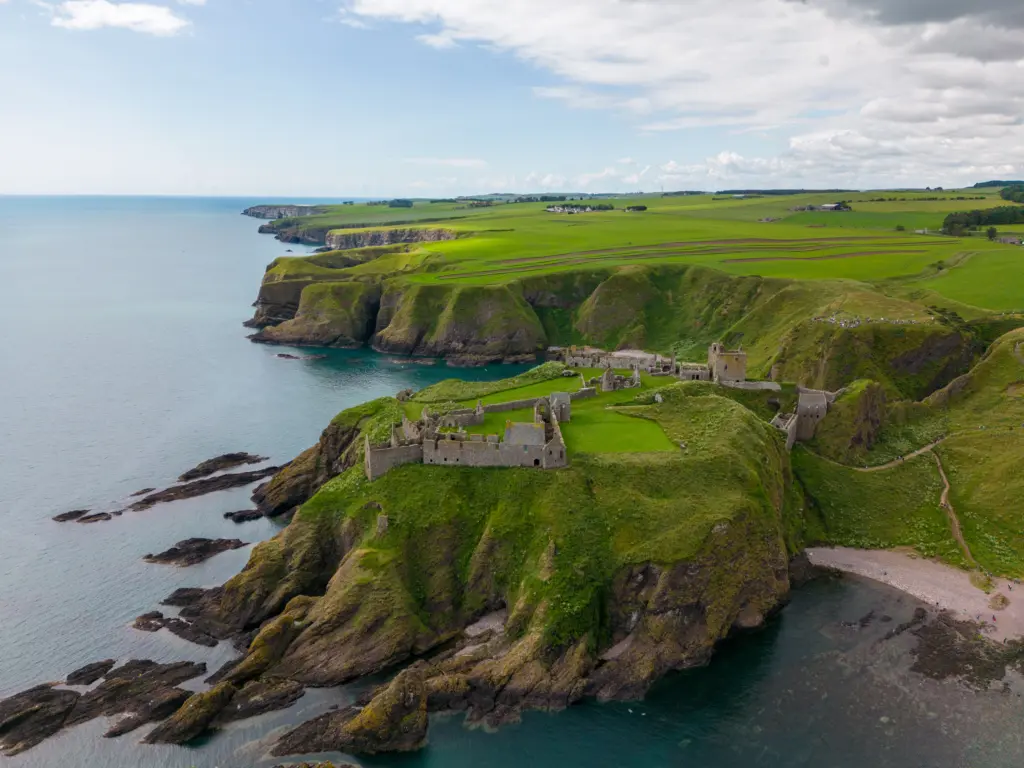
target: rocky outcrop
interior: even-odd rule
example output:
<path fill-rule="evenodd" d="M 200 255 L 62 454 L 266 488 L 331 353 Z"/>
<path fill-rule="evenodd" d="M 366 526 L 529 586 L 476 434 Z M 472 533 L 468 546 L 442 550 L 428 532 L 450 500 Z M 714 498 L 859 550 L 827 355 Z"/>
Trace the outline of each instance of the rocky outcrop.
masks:
<path fill-rule="evenodd" d="M 179 482 L 190 482 L 223 471 L 236 468 L 243 465 L 263 463 L 269 459 L 244 452 L 236 452 L 222 455 L 202 462 L 178 477 Z"/>
<path fill-rule="evenodd" d="M 456 239 L 457 235 L 453 230 L 437 228 L 393 228 L 391 229 L 369 229 L 356 231 L 340 230 L 331 231 L 326 237 L 326 246 L 331 249 L 340 250 L 421 242 L 436 242 Z"/>
<path fill-rule="evenodd" d="M 789 492 L 788 452 L 772 428 L 733 401 L 713 396 L 698 399 L 666 389 L 659 405 L 643 406 L 646 417 L 678 423 L 675 408 L 712 409 L 724 442 L 713 456 L 683 454 L 645 463 L 643 472 L 627 462 L 580 460 L 557 474 L 514 470 L 468 474 L 429 467 L 410 468 L 367 483 L 356 466 L 360 430 L 373 428 L 374 413 L 389 413 L 384 400 L 340 414 L 316 446 L 276 479 L 275 506 L 287 508 L 334 474 L 297 512 L 281 535 L 256 547 L 245 570 L 218 590 L 181 596 L 183 619 L 220 638 L 258 631 L 243 659 L 218 673 L 216 683 L 242 690 L 246 685 L 284 680 L 311 686 L 335 686 L 432 654 L 375 692 L 364 708 L 328 713 L 286 735 L 274 750 L 278 754 L 334 749 L 370 752 L 416 748 L 425 739 L 426 711 L 465 711 L 470 719 L 494 725 L 517 719 L 524 709 L 560 710 L 588 695 L 601 699 L 637 698 L 667 672 L 706 663 L 718 642 L 733 633 L 757 628 L 788 599 L 788 556 L 783 519 L 799 496 Z M 695 529 L 678 530 L 689 482 L 695 476 L 717 478 L 701 485 L 700 501 L 716 511 Z M 384 513 L 390 522 L 382 533 L 374 522 Z M 232 699 L 225 693 L 212 702 L 226 708 Z M 204 712 L 213 707 L 207 699 L 196 699 Z"/>
<path fill-rule="evenodd" d="M 263 517 L 263 513 L 258 510 L 241 510 L 237 511 L 224 513 L 223 517 L 239 524 L 256 520 Z"/>
<path fill-rule="evenodd" d="M 73 686 L 88 686 L 103 678 L 115 665 L 115 660 L 111 659 L 87 665 L 69 674 L 65 681 L 66 685 Z"/>
<path fill-rule="evenodd" d="M 358 423 L 353 424 L 337 419 L 325 429 L 316 445 L 309 448 L 272 477 L 270 481 L 256 488 L 252 498 L 259 512 L 266 517 L 277 517 L 290 512 L 309 499 L 331 478 L 352 466 L 359 460 L 354 442 L 359 432 Z"/>
<path fill-rule="evenodd" d="M 237 539 L 219 539 L 193 538 L 178 542 L 175 546 L 158 554 L 148 554 L 143 559 L 149 563 L 174 565 L 180 567 L 189 567 L 203 562 L 223 552 L 241 548 L 249 544 Z"/>
<path fill-rule="evenodd" d="M 247 327 L 259 329 L 283 323 L 296 317 L 304 289 L 314 283 L 310 279 L 271 280 L 265 279 L 261 286 L 255 304 L 255 315 L 243 324 Z"/>
<path fill-rule="evenodd" d="M 297 218 L 321 214 L 326 212 L 325 207 L 312 205 L 289 205 L 259 205 L 246 208 L 242 213 L 243 215 L 261 219 L 268 219 Z"/>
<path fill-rule="evenodd" d="M 205 478 L 188 483 L 171 487 L 148 495 L 130 505 L 130 509 L 137 511 L 144 511 L 158 504 L 196 497 L 219 491 L 245 486 L 272 476 L 280 472 L 281 467 L 275 466 L 248 472 L 226 474 Z"/>
<path fill-rule="evenodd" d="M 402 672 L 389 684 L 381 689 L 366 707 L 349 707 L 340 711 L 328 713 L 306 723 L 283 736 L 273 747 L 272 754 L 276 756 L 331 751 L 340 751 L 365 754 L 412 751 L 421 748 L 426 742 L 428 718 L 427 713 L 427 697 L 422 667 L 415 666 Z"/>
<path fill-rule="evenodd" d="M 176 635 L 190 642 L 208 647 L 214 647 L 219 643 L 218 639 L 205 632 L 194 624 L 177 617 L 165 617 L 159 610 L 138 616 L 133 624 L 134 629 L 146 632 L 153 633 L 166 629 Z"/>
<path fill-rule="evenodd" d="M 206 665 L 187 662 L 164 664 L 134 660 L 105 673 L 103 683 L 83 695 L 75 691 L 57 689 L 50 685 L 37 686 L 0 702 L 0 747 L 7 756 L 13 756 L 31 748 L 63 729 L 100 717 L 126 716 L 107 732 L 107 736 L 119 736 L 144 724 L 165 718 L 182 706 L 191 694 L 175 686 L 205 673 Z M 70 679 L 88 671 L 91 678 L 96 669 L 110 662 L 102 662 L 71 674 Z"/>
<path fill-rule="evenodd" d="M 6 756 L 11 757 L 30 749 L 61 730 L 68 716 L 81 696 L 78 692 L 56 689 L 51 685 L 41 685 L 18 694 L 0 702 L 0 748 Z"/>
<path fill-rule="evenodd" d="M 354 282 L 328 282 L 309 285 L 302 291 L 299 305 L 293 318 L 261 330 L 249 338 L 257 342 L 305 346 L 352 348 L 363 346 L 373 335 L 381 296 L 380 287 L 374 283 Z"/>
<path fill-rule="evenodd" d="M 227 683 L 220 683 L 207 691 L 193 695 L 169 718 L 146 736 L 145 742 L 151 744 L 167 743 L 174 744 L 184 744 L 203 734 L 209 727 L 217 715 L 230 701 L 236 692 L 235 688 Z"/>
<path fill-rule="evenodd" d="M 74 510 L 54 516 L 53 521 L 60 523 L 78 521 L 89 514 L 90 510 L 86 509 Z"/>
<path fill-rule="evenodd" d="M 459 365 L 485 364 L 496 361 L 523 361 L 535 358 L 546 346 L 546 335 L 538 317 L 516 288 L 507 286 L 454 286 L 425 284 L 408 286 L 389 286 L 382 296 L 371 345 L 378 351 L 425 357 L 444 357 Z"/>

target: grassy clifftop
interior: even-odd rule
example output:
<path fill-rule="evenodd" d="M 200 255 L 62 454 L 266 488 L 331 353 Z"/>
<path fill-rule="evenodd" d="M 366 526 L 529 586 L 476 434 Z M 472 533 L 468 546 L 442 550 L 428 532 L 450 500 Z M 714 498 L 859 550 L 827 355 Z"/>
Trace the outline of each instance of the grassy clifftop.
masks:
<path fill-rule="evenodd" d="M 401 416 L 400 403 L 387 399 L 339 415 L 306 465 L 319 466 L 330 459 L 324 447 L 332 430 L 346 433 L 339 472 L 302 504 L 284 532 L 255 548 L 246 569 L 215 593 L 205 607 L 205 621 L 223 628 L 263 627 L 244 661 L 225 679 L 232 685 L 284 678 L 314 685 L 330 685 L 375 672 L 454 640 L 464 652 L 437 655 L 420 682 L 429 709 L 465 708 L 479 718 L 531 708 L 560 708 L 587 694 L 605 698 L 637 696 L 666 671 L 705 662 L 716 643 L 736 628 L 756 627 L 787 597 L 789 555 L 800 548 L 805 524 L 800 494 L 795 491 L 782 437 L 759 417 L 735 401 L 680 384 L 659 390 L 661 403 L 645 398 L 620 407 L 628 417 L 657 425 L 674 447 L 669 451 L 574 456 L 572 467 L 557 471 L 402 466 L 369 483 L 358 463 L 362 432 L 384 428 Z M 482 616 L 503 609 L 496 629 L 475 642 L 463 637 L 463 629 Z M 453 382 L 424 397 L 451 397 Z M 551 381 L 543 368 L 525 384 Z"/>

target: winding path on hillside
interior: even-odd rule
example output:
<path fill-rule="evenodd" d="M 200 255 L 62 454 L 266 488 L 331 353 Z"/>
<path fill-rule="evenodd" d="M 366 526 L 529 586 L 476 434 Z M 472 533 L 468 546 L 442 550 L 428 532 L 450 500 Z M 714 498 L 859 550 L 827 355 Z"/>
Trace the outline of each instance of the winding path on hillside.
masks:
<path fill-rule="evenodd" d="M 952 531 L 968 563 L 973 567 L 978 567 L 978 563 L 973 557 L 969 547 L 964 538 L 960 522 L 950 499 L 951 486 L 938 453 L 933 452 L 937 467 L 944 486 L 940 499 L 940 505 L 945 511 L 949 520 Z"/>
<path fill-rule="evenodd" d="M 931 451 L 936 447 L 959 433 L 955 433 L 940 438 L 929 444 L 911 453 L 893 460 L 885 464 L 869 467 L 853 467 L 857 472 L 867 473 L 876 472 L 891 469 L 907 461 Z"/>
<path fill-rule="evenodd" d="M 976 568 L 978 566 L 963 535 L 961 525 L 955 510 L 950 500 L 951 486 L 940 457 L 934 449 L 944 442 L 963 433 L 954 433 L 940 438 L 925 446 L 911 453 L 885 464 L 873 467 L 854 468 L 857 472 L 869 473 L 891 469 L 907 461 L 927 453 L 932 453 L 934 458 L 944 487 L 940 497 L 940 505 L 947 515 L 953 535 L 961 549 L 969 565 Z"/>

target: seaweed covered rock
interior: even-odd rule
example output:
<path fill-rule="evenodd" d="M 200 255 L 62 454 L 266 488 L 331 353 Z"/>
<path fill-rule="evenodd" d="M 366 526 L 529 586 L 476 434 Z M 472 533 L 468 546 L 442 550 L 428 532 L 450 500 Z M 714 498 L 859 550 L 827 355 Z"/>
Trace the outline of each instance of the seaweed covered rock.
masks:
<path fill-rule="evenodd" d="M 421 667 L 415 666 L 396 675 L 392 682 L 376 693 L 370 703 L 363 708 L 351 707 L 323 715 L 302 725 L 286 734 L 274 745 L 272 752 L 275 756 L 330 751 L 339 751 L 369 754 L 388 752 L 412 751 L 421 748 L 426 742 L 428 720 L 426 694 Z"/>
<path fill-rule="evenodd" d="M 228 704 L 238 690 L 230 683 L 223 682 L 206 691 L 192 695 L 171 717 L 148 734 L 145 739 L 146 743 L 155 744 L 159 743 L 182 744 L 189 742 L 204 733 L 213 721 Z"/>

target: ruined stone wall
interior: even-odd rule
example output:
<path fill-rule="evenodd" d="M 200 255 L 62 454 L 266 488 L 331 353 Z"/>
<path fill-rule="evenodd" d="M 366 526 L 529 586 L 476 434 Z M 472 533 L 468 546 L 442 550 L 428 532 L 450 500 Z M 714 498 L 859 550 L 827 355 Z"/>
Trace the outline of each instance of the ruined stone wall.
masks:
<path fill-rule="evenodd" d="M 458 428 L 463 427 L 478 426 L 484 424 L 484 412 L 478 412 L 474 409 L 463 409 L 461 410 L 453 411 L 439 418 L 438 423 L 439 427 L 444 428 Z"/>
<path fill-rule="evenodd" d="M 398 447 L 374 448 L 367 445 L 365 452 L 364 464 L 368 480 L 372 481 L 385 474 L 393 468 L 400 465 L 412 463 L 423 463 L 423 446 L 419 444 L 413 444 Z"/>
<path fill-rule="evenodd" d="M 554 469 L 569 466 L 568 454 L 562 434 L 557 416 L 553 416 L 551 422 L 553 430 L 553 437 L 544 447 L 544 456 L 542 462 L 542 466 L 546 469 Z"/>
<path fill-rule="evenodd" d="M 497 413 L 525 409 L 532 409 L 540 398 L 532 398 L 488 405 L 484 405 L 483 409 L 485 413 Z"/>
<path fill-rule="evenodd" d="M 596 397 L 598 393 L 596 388 L 592 387 L 586 387 L 574 392 L 569 393 L 570 400 L 584 399 Z"/>
<path fill-rule="evenodd" d="M 544 467 L 545 445 L 527 446 L 501 443 L 484 440 L 482 436 L 472 435 L 469 440 L 444 438 L 426 441 L 422 448 L 423 463 L 431 465 L 485 467 Z"/>
<path fill-rule="evenodd" d="M 771 424 L 786 435 L 786 444 L 787 450 L 791 450 L 798 438 L 799 418 L 796 414 L 779 414 L 772 420 Z"/>

